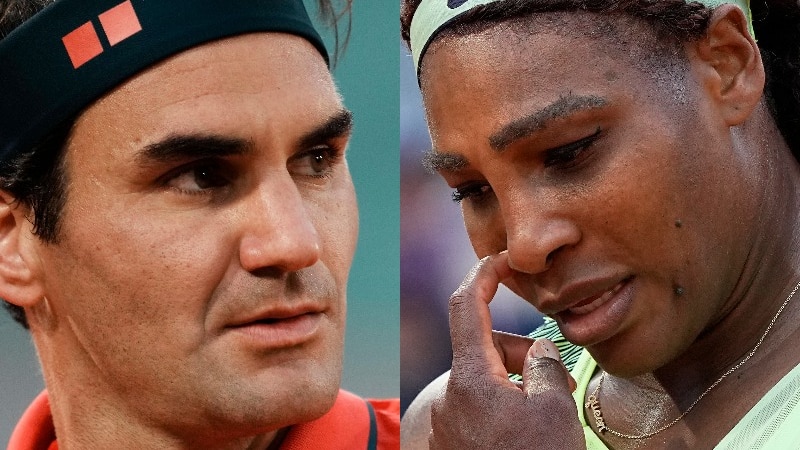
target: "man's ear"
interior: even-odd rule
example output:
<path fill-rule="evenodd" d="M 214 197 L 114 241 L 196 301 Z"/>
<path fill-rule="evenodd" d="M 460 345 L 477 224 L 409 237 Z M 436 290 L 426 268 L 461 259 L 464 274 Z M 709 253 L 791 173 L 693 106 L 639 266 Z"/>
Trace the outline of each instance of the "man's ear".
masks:
<path fill-rule="evenodd" d="M 741 9 L 731 4 L 723 4 L 715 9 L 710 20 L 706 35 L 693 44 L 703 68 L 702 75 L 706 88 L 720 107 L 722 116 L 729 126 L 739 125 L 747 119 L 762 97 L 765 81 L 765 73 L 758 47 L 748 30 L 747 20 Z"/>
<path fill-rule="evenodd" d="M 6 192 L 0 190 L 0 297 L 8 302 L 24 308 L 34 306 L 44 298 L 43 286 L 39 274 L 41 273 L 35 251 L 35 245 L 39 239 L 32 233 L 32 226 L 27 216 L 29 209 L 14 200 L 16 199 Z"/>

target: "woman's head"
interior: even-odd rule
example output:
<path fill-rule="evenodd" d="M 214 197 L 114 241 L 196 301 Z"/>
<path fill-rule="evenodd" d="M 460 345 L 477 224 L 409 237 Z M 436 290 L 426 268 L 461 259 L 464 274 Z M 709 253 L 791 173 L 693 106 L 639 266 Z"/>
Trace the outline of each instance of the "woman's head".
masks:
<path fill-rule="evenodd" d="M 505 284 L 540 310 L 557 318 L 565 337 L 588 348 L 605 369 L 623 376 L 654 370 L 679 356 L 694 340 L 736 302 L 741 278 L 747 278 L 748 259 L 763 217 L 771 215 L 764 192 L 771 180 L 770 164 L 796 165 L 763 100 L 764 72 L 758 47 L 748 31 L 744 13 L 728 4 L 713 12 L 692 5 L 696 29 L 682 26 L 680 35 L 635 14 L 559 10 L 498 20 L 482 17 L 438 34 L 421 60 L 420 80 L 434 148 L 425 162 L 445 178 L 460 202 L 471 241 L 479 257 L 506 250 L 515 275 Z"/>
<path fill-rule="evenodd" d="M 682 0 L 501 0 L 475 7 L 446 24 L 432 37 L 431 42 L 450 36 L 471 34 L 496 24 L 524 22 L 540 13 L 563 11 L 588 11 L 612 19 L 624 16 L 640 19 L 651 26 L 652 30 L 662 43 L 680 44 L 697 38 L 705 33 L 712 9 L 697 2 L 686 2 Z M 800 160 L 800 48 L 796 44 L 800 39 L 800 6 L 792 0 L 757 0 L 750 3 L 752 20 L 767 75 L 765 97 L 775 120 L 795 156 Z M 404 40 L 410 46 L 412 20 L 422 0 L 401 0 L 401 32 Z M 616 37 L 622 40 L 633 38 L 633 34 L 615 28 Z M 419 69 L 421 74 L 424 57 Z"/>

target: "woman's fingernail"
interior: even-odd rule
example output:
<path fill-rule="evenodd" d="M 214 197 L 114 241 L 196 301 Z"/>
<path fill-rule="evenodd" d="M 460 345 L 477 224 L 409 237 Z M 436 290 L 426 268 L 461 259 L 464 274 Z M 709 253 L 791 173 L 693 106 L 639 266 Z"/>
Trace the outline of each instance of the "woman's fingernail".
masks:
<path fill-rule="evenodd" d="M 548 357 L 560 361 L 560 356 L 558 351 L 554 343 L 547 339 L 539 339 L 535 341 L 532 347 L 534 357 Z"/>

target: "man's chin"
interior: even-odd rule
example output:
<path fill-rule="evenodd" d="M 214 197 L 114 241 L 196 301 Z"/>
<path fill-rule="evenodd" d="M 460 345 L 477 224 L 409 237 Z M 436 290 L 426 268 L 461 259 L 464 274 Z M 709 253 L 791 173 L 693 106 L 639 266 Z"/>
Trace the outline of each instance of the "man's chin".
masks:
<path fill-rule="evenodd" d="M 265 384 L 260 388 L 239 390 L 235 393 L 230 392 L 228 398 L 219 398 L 215 401 L 210 401 L 208 405 L 210 410 L 203 414 L 208 418 L 202 428 L 231 431 L 236 429 L 240 435 L 252 435 L 261 434 L 282 428 L 312 421 L 321 417 L 333 407 L 339 391 L 338 377 L 334 381 L 321 375 L 320 378 L 289 380 L 272 384 Z"/>
<path fill-rule="evenodd" d="M 318 362 L 308 361 L 308 363 L 293 367 L 292 371 L 281 371 L 279 376 L 269 376 L 260 383 L 261 388 L 258 393 L 264 400 L 263 408 L 275 412 L 277 416 L 283 416 L 289 424 L 305 422 L 317 419 L 330 410 L 336 399 L 340 386 L 342 369 L 341 364 L 322 364 Z M 291 421 L 287 420 L 291 416 Z"/>

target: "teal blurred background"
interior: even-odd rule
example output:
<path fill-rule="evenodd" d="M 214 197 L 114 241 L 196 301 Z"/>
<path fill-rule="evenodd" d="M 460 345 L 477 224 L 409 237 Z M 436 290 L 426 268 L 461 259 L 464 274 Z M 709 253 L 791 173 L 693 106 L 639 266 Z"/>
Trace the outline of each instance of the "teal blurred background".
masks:
<path fill-rule="evenodd" d="M 399 58 L 397 50 L 399 30 L 399 2 L 367 0 L 355 0 L 352 19 L 352 33 L 349 44 L 333 72 L 347 107 L 354 112 L 355 126 L 348 157 L 359 200 L 361 225 L 358 247 L 350 277 L 348 305 L 348 322 L 343 387 L 364 396 L 377 397 L 397 397 L 399 393 L 399 228 Z M 42 388 L 40 370 L 28 333 L 7 317 L 6 311 L 0 311 L 0 448 L 4 447 L 16 422 L 28 404 Z M 324 36 L 332 49 L 332 34 Z M 310 11 L 314 2 L 306 0 Z"/>
<path fill-rule="evenodd" d="M 399 40 L 399 2 L 380 0 L 354 0 L 351 39 L 340 63 L 336 65 L 334 73 L 345 103 L 354 112 L 355 128 L 348 155 L 348 160 L 355 184 L 361 215 L 359 244 L 350 277 L 348 308 L 348 328 L 343 386 L 362 395 L 398 397 L 400 362 L 400 268 L 400 180 L 399 157 L 399 57 L 397 47 Z"/>

